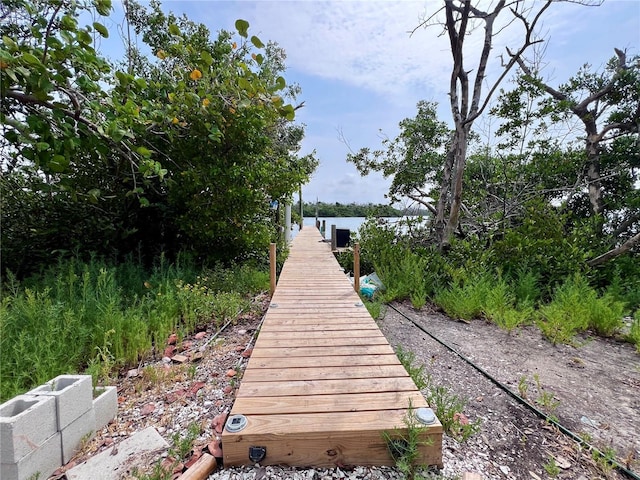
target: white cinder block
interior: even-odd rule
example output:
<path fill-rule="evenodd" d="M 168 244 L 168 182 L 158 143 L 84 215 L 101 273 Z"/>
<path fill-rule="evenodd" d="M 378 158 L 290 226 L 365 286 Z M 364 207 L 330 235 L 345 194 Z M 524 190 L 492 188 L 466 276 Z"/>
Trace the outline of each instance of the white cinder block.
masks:
<path fill-rule="evenodd" d="M 93 409 L 95 413 L 95 421 L 96 419 L 95 432 L 99 431 L 116 417 L 118 405 L 117 394 L 117 388 L 114 386 L 106 386 L 104 387 L 96 387 L 96 396 L 93 400 Z"/>
<path fill-rule="evenodd" d="M 62 465 L 61 460 L 61 437 L 60 433 L 56 433 L 49 438 L 37 449 L 33 451 L 15 463 L 0 463 L 0 478 L 3 480 L 27 480 L 35 478 L 42 479 L 48 478 L 58 468 Z"/>
<path fill-rule="evenodd" d="M 57 431 L 55 399 L 48 397 L 38 397 L 27 395 L 20 395 L 0 405 L 0 464 L 16 464 L 24 457 L 35 450 Z"/>
<path fill-rule="evenodd" d="M 61 431 L 62 459 L 63 464 L 68 463 L 81 446 L 82 440 L 87 440 L 95 437 L 95 413 L 93 409 L 90 409 Z"/>
<path fill-rule="evenodd" d="M 92 378 L 90 375 L 61 375 L 27 393 L 30 395 L 45 396 L 53 396 L 56 400 L 56 409 L 58 425 L 56 430 L 61 431 L 92 408 L 93 393 Z"/>

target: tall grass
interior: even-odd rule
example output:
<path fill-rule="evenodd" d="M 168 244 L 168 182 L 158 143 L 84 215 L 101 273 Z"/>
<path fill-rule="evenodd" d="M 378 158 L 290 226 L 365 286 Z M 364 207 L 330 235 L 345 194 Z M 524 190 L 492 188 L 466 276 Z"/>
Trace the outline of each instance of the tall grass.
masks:
<path fill-rule="evenodd" d="M 9 275 L 4 283 L 0 308 L 0 400 L 5 400 L 61 374 L 88 371 L 96 377 L 109 377 L 117 367 L 134 364 L 153 353 L 154 348 L 161 351 L 169 334 L 176 331 L 185 336 L 201 325 L 211 322 L 219 324 L 248 308 L 247 295 L 268 289 L 269 273 L 246 266 L 237 266 L 230 269 L 218 267 L 204 273 L 186 256 L 171 264 L 161 257 L 152 270 L 148 271 L 130 259 L 117 267 L 95 258 L 85 263 L 73 259 L 61 262 L 37 276 L 20 283 Z"/>

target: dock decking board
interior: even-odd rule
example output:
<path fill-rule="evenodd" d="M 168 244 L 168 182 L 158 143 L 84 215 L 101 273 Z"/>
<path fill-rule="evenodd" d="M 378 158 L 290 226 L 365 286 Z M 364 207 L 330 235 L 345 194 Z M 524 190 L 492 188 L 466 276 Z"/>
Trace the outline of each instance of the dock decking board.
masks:
<path fill-rule="evenodd" d="M 281 274 L 230 414 L 241 414 L 247 417 L 247 427 L 236 433 L 224 431 L 222 438 L 225 465 L 249 464 L 248 451 L 251 446 L 266 447 L 266 456 L 261 464 L 285 464 L 302 467 L 348 465 L 394 465 L 382 436 L 383 432 L 403 431 L 409 404 L 414 408 L 426 406 L 426 402 L 360 300 L 326 243 L 315 228 L 306 228 L 297 234 Z M 442 426 L 437 422 L 425 429 L 424 438 L 429 441 L 421 448 L 419 462 L 431 465 L 441 465 Z"/>

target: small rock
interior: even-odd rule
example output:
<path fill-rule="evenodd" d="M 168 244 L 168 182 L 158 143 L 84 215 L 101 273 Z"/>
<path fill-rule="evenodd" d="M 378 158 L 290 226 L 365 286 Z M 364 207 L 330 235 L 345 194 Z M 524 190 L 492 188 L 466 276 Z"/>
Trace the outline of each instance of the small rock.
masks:
<path fill-rule="evenodd" d="M 253 351 L 253 348 L 250 348 L 246 350 L 240 355 L 244 358 L 249 358 L 251 355 Z"/>
<path fill-rule="evenodd" d="M 561 469 L 565 470 L 571 467 L 571 464 L 565 457 L 558 455 L 555 456 L 556 464 Z"/>
<path fill-rule="evenodd" d="M 188 357 L 184 355 L 180 354 L 176 355 L 175 355 L 170 359 L 174 362 L 179 363 L 183 363 L 188 361 Z"/>
<path fill-rule="evenodd" d="M 237 375 L 237 371 L 232 369 L 229 369 L 226 374 L 226 376 L 230 378 L 235 376 Z"/>
<path fill-rule="evenodd" d="M 510 468 L 507 466 L 499 466 L 499 468 L 503 474 L 508 475 L 510 471 Z"/>
<path fill-rule="evenodd" d="M 190 389 L 190 393 L 193 395 L 195 395 L 199 390 L 205 386 L 205 383 L 203 382 L 195 382 Z"/>
<path fill-rule="evenodd" d="M 153 403 L 149 403 L 149 404 L 144 405 L 141 410 L 141 415 L 146 416 L 153 412 L 155 410 L 155 406 Z"/>
<path fill-rule="evenodd" d="M 173 333 L 168 337 L 167 344 L 168 345 L 175 345 L 177 342 L 177 338 L 178 340 L 177 334 Z"/>
<path fill-rule="evenodd" d="M 139 373 L 138 369 L 132 369 L 127 372 L 127 378 L 131 378 L 136 377 L 140 374 Z"/>
<path fill-rule="evenodd" d="M 453 420 L 458 422 L 461 425 L 468 425 L 469 421 L 468 417 L 464 414 L 460 412 L 456 412 L 453 417 Z"/>
<path fill-rule="evenodd" d="M 245 329 L 241 329 L 240 331 L 239 329 L 237 333 L 240 335 L 243 335 L 247 333 L 247 330 Z"/>
<path fill-rule="evenodd" d="M 206 337 L 207 333 L 203 331 L 197 333 L 194 338 L 198 340 L 202 339 L 202 338 Z"/>
<path fill-rule="evenodd" d="M 217 433 L 221 434 L 223 431 L 227 418 L 228 414 L 226 413 L 221 413 L 217 415 L 216 415 L 213 420 L 212 422 L 212 426 L 216 432 Z"/>
<path fill-rule="evenodd" d="M 174 345 L 170 345 L 165 348 L 163 357 L 172 357 L 175 353 L 177 349 Z"/>
<path fill-rule="evenodd" d="M 171 363 L 171 359 L 172 358 L 165 356 L 162 358 L 162 362 L 166 364 Z"/>
<path fill-rule="evenodd" d="M 191 356 L 191 361 L 193 362 L 197 362 L 203 359 L 204 355 L 200 352 L 196 352 L 192 355 Z"/>
<path fill-rule="evenodd" d="M 229 385 L 228 385 L 224 387 L 223 392 L 226 394 L 228 394 L 232 392 L 234 388 Z"/>
<path fill-rule="evenodd" d="M 222 458 L 223 456 L 221 443 L 220 439 L 216 438 L 216 439 L 208 444 L 208 449 L 211 455 L 212 455 L 217 458 Z"/>

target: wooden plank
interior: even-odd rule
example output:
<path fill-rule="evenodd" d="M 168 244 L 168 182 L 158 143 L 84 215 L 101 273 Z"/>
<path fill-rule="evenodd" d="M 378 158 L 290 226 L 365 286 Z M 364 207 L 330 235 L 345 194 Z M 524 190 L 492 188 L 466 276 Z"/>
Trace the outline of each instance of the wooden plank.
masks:
<path fill-rule="evenodd" d="M 311 357 L 364 355 L 389 354 L 396 354 L 388 344 L 385 345 L 340 346 L 332 348 L 330 353 L 326 347 L 298 347 L 276 348 L 254 348 L 252 357 L 273 357 L 277 358 L 288 357 Z"/>
<path fill-rule="evenodd" d="M 330 333 L 351 331 L 356 327 L 358 332 L 371 331 L 378 332 L 380 331 L 376 324 L 372 322 L 349 324 L 341 323 L 317 324 L 305 324 L 304 327 L 297 322 L 289 322 L 285 323 L 279 322 L 270 322 L 261 326 L 260 335 L 267 333 L 272 334 L 279 334 L 285 332 L 295 332 L 302 331 L 311 333 L 314 332 L 325 332 Z"/>
<path fill-rule="evenodd" d="M 331 367 L 335 366 L 345 368 L 349 368 L 354 366 L 371 365 L 401 365 L 395 354 L 388 354 L 386 355 L 378 355 L 326 356 L 322 358 L 322 365 L 326 367 Z M 247 366 L 245 373 L 250 369 L 265 368 L 288 368 L 294 365 L 297 367 L 306 367 L 317 366 L 319 362 L 318 357 L 297 357 L 293 360 L 287 357 L 257 357 L 252 355 Z"/>
<path fill-rule="evenodd" d="M 234 410 L 245 415 L 266 415 L 287 413 L 291 414 L 304 413 L 321 413 L 376 410 L 394 410 L 404 406 L 416 408 L 427 406 L 426 399 L 417 391 L 402 391 L 400 392 L 384 392 L 352 394 L 335 394 L 315 395 L 307 397 L 292 396 L 288 397 L 240 397 L 235 401 Z"/>
<path fill-rule="evenodd" d="M 354 366 L 347 369 L 343 367 L 329 367 L 324 365 L 320 367 L 277 368 L 250 370 L 246 370 L 242 378 L 246 382 L 270 382 L 304 380 L 354 379 L 397 377 L 402 377 L 409 376 L 402 365 Z"/>
<path fill-rule="evenodd" d="M 236 397 L 267 397 L 290 396 L 302 396 L 332 394 L 367 393 L 379 392 L 416 391 L 416 386 L 409 377 L 401 378 L 345 379 L 326 380 L 267 382 L 253 382 L 243 381 L 241 386 Z"/>
<path fill-rule="evenodd" d="M 376 412 L 352 412 L 349 417 L 345 414 L 336 415 L 332 414 L 282 415 L 250 416 L 249 421 L 250 425 L 247 429 L 235 434 L 223 432 L 224 456 L 224 465 L 229 466 L 247 463 L 248 450 L 241 441 L 250 435 L 253 445 L 263 446 L 266 450 L 266 456 L 261 463 L 268 465 L 280 462 L 292 465 L 303 465 L 317 467 L 328 467 L 356 465 L 394 465 L 395 462 L 389 453 L 381 432 L 393 432 L 395 426 L 402 433 L 407 434 L 403 424 L 404 410 Z M 430 465 L 442 465 L 442 429 L 440 425 L 425 428 L 420 440 L 426 444 L 420 449 L 418 463 Z M 304 425 L 314 426 L 310 429 Z M 298 420 L 291 422 L 294 417 Z"/>
<path fill-rule="evenodd" d="M 336 338 L 287 338 L 283 339 L 275 338 L 258 338 L 255 345 L 254 352 L 259 348 L 271 348 L 320 347 L 331 347 L 330 349 L 346 346 L 371 346 L 380 345 L 387 346 L 388 343 L 383 335 L 382 337 L 375 337 L 353 338 L 346 337 Z"/>
<path fill-rule="evenodd" d="M 371 431 L 379 432 L 387 429 L 402 428 L 405 424 L 407 409 L 399 409 L 372 411 L 339 412 L 319 413 L 303 413 L 296 415 L 247 415 L 248 425 L 241 433 L 245 435 L 263 434 L 281 432 L 285 432 L 289 434 L 300 433 L 320 433 L 329 434 L 343 432 L 365 433 Z M 432 426 L 433 431 L 441 430 L 442 426 L 438 422 Z"/>
<path fill-rule="evenodd" d="M 354 338 L 381 338 L 386 340 L 380 331 L 376 329 L 372 329 L 326 330 L 285 330 L 275 331 L 262 329 L 260 332 L 260 339 L 280 340 L 295 339 L 329 339 Z"/>

